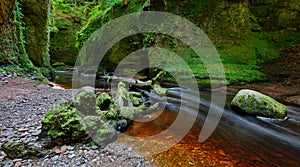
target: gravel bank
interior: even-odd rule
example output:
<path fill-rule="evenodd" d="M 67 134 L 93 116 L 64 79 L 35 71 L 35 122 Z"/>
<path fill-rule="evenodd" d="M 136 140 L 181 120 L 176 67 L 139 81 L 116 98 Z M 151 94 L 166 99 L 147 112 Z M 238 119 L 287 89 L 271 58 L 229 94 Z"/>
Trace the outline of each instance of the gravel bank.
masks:
<path fill-rule="evenodd" d="M 9 78 L 0 78 L 3 81 L 7 81 L 8 82 L 0 86 L 0 146 L 6 141 L 21 141 L 31 146 L 34 146 L 43 149 L 41 141 L 38 140 L 38 136 L 41 131 L 41 121 L 45 113 L 54 107 L 71 99 L 76 92 L 76 90 L 55 89 L 48 85 L 34 83 L 34 81 L 25 77 L 11 77 Z M 142 156 L 132 151 L 132 148 L 126 146 L 121 143 L 110 143 L 106 148 L 101 148 L 87 144 L 79 144 L 64 146 L 58 146 L 48 150 L 50 153 L 41 158 L 33 157 L 29 157 L 25 159 L 9 159 L 4 152 L 0 152 L 0 166 L 13 166 L 17 167 L 24 166 L 80 166 L 84 167 L 93 166 L 151 166 L 148 160 Z"/>

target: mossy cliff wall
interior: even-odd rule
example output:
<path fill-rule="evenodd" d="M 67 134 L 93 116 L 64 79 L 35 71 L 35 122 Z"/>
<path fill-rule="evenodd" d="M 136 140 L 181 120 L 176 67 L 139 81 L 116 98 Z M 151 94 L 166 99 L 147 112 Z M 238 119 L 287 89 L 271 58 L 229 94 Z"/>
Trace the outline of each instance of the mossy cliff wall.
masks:
<path fill-rule="evenodd" d="M 50 65 L 49 61 L 50 61 L 48 50 L 49 38 L 48 23 L 48 19 L 51 0 L 1 0 L 0 3 L 0 66 L 2 67 L 9 66 L 21 71 L 25 69 L 30 71 L 39 70 L 33 67 L 43 67 L 40 72 L 49 71 Z M 9 69 L 13 70 L 14 69 L 8 68 Z"/>
<path fill-rule="evenodd" d="M 0 5 L 0 25 L 3 25 L 5 21 L 7 21 L 13 10 L 15 4 L 15 0 L 1 0 Z"/>
<path fill-rule="evenodd" d="M 12 43 L 13 39 L 11 36 L 12 29 L 11 29 L 13 25 L 11 24 L 8 25 L 9 20 L 8 22 L 10 16 L 12 15 L 15 4 L 14 0 L 11 0 L 7 1 L 1 1 L 0 4 L 0 46 L 0 65 L 4 64 L 8 64 L 10 60 L 6 54 L 6 53 L 11 52 L 12 48 L 10 48 L 10 44 Z M 10 32 L 7 32 L 7 30 L 10 30 Z"/>
<path fill-rule="evenodd" d="M 82 0 L 76 1 L 72 1 L 64 0 L 62 1 L 54 0 L 52 4 L 52 9 L 50 19 L 50 30 L 51 28 L 50 37 L 50 46 L 49 51 L 51 59 L 51 64 L 58 62 L 62 62 L 68 65 L 74 65 L 75 62 L 78 55 L 79 50 L 75 47 L 76 41 L 76 33 L 79 31 L 86 21 L 87 14 L 86 14 L 90 9 L 89 3 L 92 7 L 93 2 L 87 2 Z"/>
<path fill-rule="evenodd" d="M 295 31 L 299 31 L 300 25 L 300 1 L 298 0 L 253 0 L 251 1 L 251 5 L 250 7 L 251 13 L 258 18 L 258 22 L 264 30 L 282 30 Z"/>
<path fill-rule="evenodd" d="M 22 3 L 18 0 L 6 0 L 0 2 L 0 66 L 15 65 L 25 68 L 31 68 L 32 64 L 29 59 L 25 49 L 25 42 L 23 33 L 24 27 L 22 20 L 23 16 L 22 11 Z"/>
<path fill-rule="evenodd" d="M 26 28 L 24 33 L 25 35 L 26 45 L 26 49 L 31 60 L 35 66 L 40 67 L 50 67 L 50 57 L 48 52 L 49 42 L 49 28 L 48 30 L 49 22 L 49 18 L 48 20 L 50 10 L 51 0 L 23 0 L 23 9 L 24 19 L 23 19 Z"/>

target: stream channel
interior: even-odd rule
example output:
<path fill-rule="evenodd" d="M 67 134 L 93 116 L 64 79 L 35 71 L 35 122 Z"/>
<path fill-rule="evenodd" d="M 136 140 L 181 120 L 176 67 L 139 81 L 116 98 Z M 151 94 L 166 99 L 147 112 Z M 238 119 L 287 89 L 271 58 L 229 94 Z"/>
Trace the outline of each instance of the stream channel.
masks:
<path fill-rule="evenodd" d="M 166 151 L 151 156 L 152 161 L 159 166 L 275 166 L 282 166 L 295 167 L 300 166 L 300 107 L 294 106 L 287 106 L 288 110 L 288 118 L 284 120 L 277 120 L 259 117 L 254 117 L 238 115 L 230 109 L 230 102 L 233 97 L 233 94 L 227 94 L 226 104 L 220 121 L 217 127 L 211 136 L 205 141 L 200 144 L 198 137 L 206 117 L 210 105 L 215 105 L 210 100 L 211 91 L 200 91 L 200 103 L 199 110 L 195 110 L 193 106 L 181 104 L 181 98 L 186 98 L 192 100 L 197 99 L 193 90 L 183 89 L 176 87 L 169 87 L 164 112 L 153 113 L 148 117 L 158 117 L 150 121 L 134 121 L 132 125 L 123 133 L 127 135 L 141 138 L 158 134 L 169 128 L 176 118 L 180 107 L 188 114 L 198 117 L 193 126 L 183 139 Z M 57 74 L 56 83 L 60 86 L 66 88 L 71 88 L 72 73 L 61 72 Z M 155 142 L 168 144 L 177 133 L 170 132 L 164 139 L 156 139 L 160 141 L 148 142 L 148 149 L 157 149 L 158 144 Z M 141 145 L 140 141 L 136 141 L 126 142 L 124 143 L 133 148 L 137 145 Z M 102 87 L 108 87 L 109 83 L 96 83 Z M 185 122 L 180 122 L 184 127 Z M 120 140 L 122 143 L 122 136 Z"/>

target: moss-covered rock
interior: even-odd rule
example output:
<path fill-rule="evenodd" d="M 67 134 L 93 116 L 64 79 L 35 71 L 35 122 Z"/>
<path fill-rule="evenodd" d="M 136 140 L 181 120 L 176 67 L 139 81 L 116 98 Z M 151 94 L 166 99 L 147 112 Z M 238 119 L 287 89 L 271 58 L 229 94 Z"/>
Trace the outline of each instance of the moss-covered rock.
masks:
<path fill-rule="evenodd" d="M 4 151 L 8 157 L 12 159 L 28 157 L 28 156 L 35 155 L 37 154 L 37 150 L 35 148 L 31 147 L 30 147 L 26 144 L 21 142 L 9 141 L 5 141 L 7 142 L 3 143 L 0 150 Z"/>
<path fill-rule="evenodd" d="M 52 143 L 60 145 L 71 143 L 83 142 L 88 141 L 91 139 L 95 142 L 100 145 L 105 145 L 114 140 L 115 138 L 116 132 L 113 127 L 113 126 L 106 122 L 107 119 L 101 114 L 99 110 L 96 106 L 96 97 L 93 93 L 86 91 L 82 91 L 76 96 L 74 101 L 69 101 L 68 103 L 62 104 L 51 110 L 47 113 L 42 121 L 42 133 L 46 133 L 51 139 Z"/>
<path fill-rule="evenodd" d="M 82 91 L 75 97 L 74 104 L 77 110 L 81 112 L 82 114 L 87 115 L 97 115 L 96 110 L 97 109 L 96 104 L 96 95 L 94 93 L 87 91 Z"/>
<path fill-rule="evenodd" d="M 109 110 L 111 106 L 113 103 L 112 97 L 107 93 L 104 92 L 102 93 L 97 97 L 96 102 L 97 106 L 101 109 L 100 110 L 104 111 L 102 110 Z"/>
<path fill-rule="evenodd" d="M 272 118 L 284 119 L 287 115 L 287 110 L 286 106 L 278 102 L 274 99 L 270 97 L 260 93 L 252 90 L 244 89 L 245 90 L 240 90 L 237 94 L 233 99 L 231 103 L 232 109 L 243 114 L 262 116 Z"/>
<path fill-rule="evenodd" d="M 85 129 L 80 123 L 81 118 L 82 118 L 79 114 L 80 112 L 76 110 L 76 109 L 72 101 L 69 101 L 69 102 L 56 107 L 48 112 L 45 116 L 45 117 L 42 121 L 42 131 L 47 133 L 47 135 L 51 137 L 52 142 L 59 145 L 62 145 L 66 143 L 72 143 L 81 142 L 85 140 L 87 140 L 88 135 Z"/>
<path fill-rule="evenodd" d="M 95 116 L 86 116 L 81 120 L 81 124 L 82 124 L 84 129 L 86 130 L 89 135 L 93 140 L 95 142 L 100 145 L 106 145 L 112 142 L 116 139 L 116 132 L 112 125 L 111 125 L 107 122 L 103 121 L 105 120 L 101 118 L 103 117 Z"/>
<path fill-rule="evenodd" d="M 47 144 L 49 148 L 54 145 L 61 145 L 65 144 L 89 141 L 91 139 L 99 145 L 105 145 L 115 140 L 116 136 L 116 130 L 123 131 L 131 123 L 133 119 L 142 117 L 144 113 L 149 114 L 148 112 L 151 107 L 147 107 L 143 104 L 141 104 L 136 96 L 143 96 L 136 92 L 129 92 L 125 87 L 125 83 L 120 82 L 113 98 L 108 93 L 100 93 L 97 98 L 95 94 L 89 91 L 83 91 L 76 95 L 75 100 L 60 105 L 51 110 L 47 113 L 42 121 L 42 134 L 46 134 L 51 138 L 51 142 Z M 153 113 L 155 108 L 152 109 Z"/>

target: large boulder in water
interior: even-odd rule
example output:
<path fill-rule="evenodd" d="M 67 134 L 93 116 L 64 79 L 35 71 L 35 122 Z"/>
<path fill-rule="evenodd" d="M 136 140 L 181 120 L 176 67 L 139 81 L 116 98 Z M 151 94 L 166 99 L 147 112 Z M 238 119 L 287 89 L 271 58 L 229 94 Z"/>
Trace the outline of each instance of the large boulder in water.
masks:
<path fill-rule="evenodd" d="M 255 91 L 246 89 L 240 90 L 233 99 L 231 103 L 232 109 L 240 113 L 245 114 L 260 116 L 262 116 L 270 118 L 276 118 L 281 119 L 286 117 L 287 115 L 287 110 L 286 106 L 278 102 L 274 99 L 270 97 Z"/>

